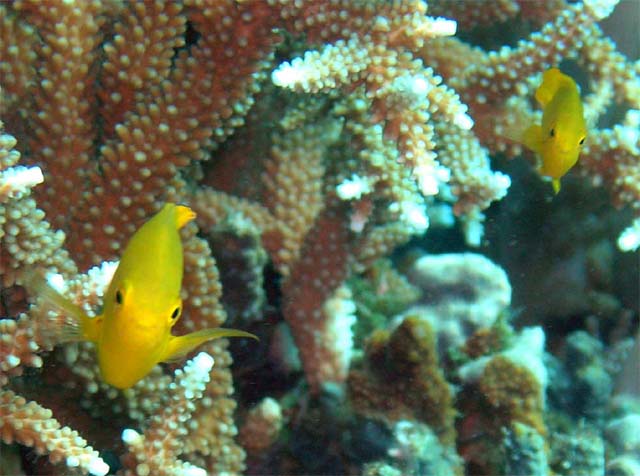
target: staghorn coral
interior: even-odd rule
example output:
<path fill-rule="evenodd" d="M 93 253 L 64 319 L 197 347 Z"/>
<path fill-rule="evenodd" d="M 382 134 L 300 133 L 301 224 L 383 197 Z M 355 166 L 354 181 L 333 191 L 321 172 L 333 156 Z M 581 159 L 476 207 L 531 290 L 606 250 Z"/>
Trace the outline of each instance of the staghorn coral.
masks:
<path fill-rule="evenodd" d="M 3 124 L 0 120 L 0 246 L 4 251 L 0 257 L 0 277 L 3 287 L 9 287 L 19 282 L 26 267 L 36 264 L 63 270 L 68 272 L 74 269 L 65 250 L 61 249 L 64 238 L 63 232 L 52 230 L 48 222 L 44 220 L 44 212 L 38 208 L 31 192 L 32 188 L 43 181 L 42 173 L 39 167 L 26 167 L 18 164 L 21 155 L 15 148 L 17 140 L 5 132 Z"/>
<path fill-rule="evenodd" d="M 99 476 L 107 474 L 109 467 L 76 431 L 66 426 L 62 427 L 58 421 L 52 417 L 52 412 L 32 401 L 28 402 L 23 398 L 10 391 L 1 391 L 0 396 L 0 432 L 4 443 L 11 443 L 15 441 L 25 445 L 34 447 L 38 454 L 47 454 L 52 462 L 64 461 L 68 469 L 77 467 L 94 475 Z"/>
<path fill-rule="evenodd" d="M 20 155 L 13 149 L 16 142 L 13 137 L 3 133 L 0 154 L 2 158 L 2 236 L 3 280 L 14 289 L 24 281 L 25 273 L 35 265 L 65 272 L 70 278 L 65 280 L 59 273 L 52 278 L 58 289 L 84 308 L 90 315 L 97 308 L 115 267 L 106 263 L 83 274 L 74 274 L 76 267 L 65 249 L 60 249 L 65 234 L 51 231 L 42 211 L 35 208 L 35 203 L 28 190 L 42 179 L 37 166 L 30 169 L 16 165 Z M 108 466 L 75 430 L 60 425 L 51 415 L 51 411 L 8 390 L 2 392 L 5 399 L 2 438 L 7 443 L 15 441 L 35 447 L 39 454 L 48 454 L 52 463 L 63 461 L 69 469 L 78 466 L 95 474 L 106 474 Z M 58 310 L 39 304 L 13 319 L 0 319 L 1 338 L 0 351 L 1 360 L 0 383 L 4 386 L 9 383 L 9 378 L 21 375 L 25 366 L 39 368 L 44 365 L 38 352 L 64 342 L 67 338 L 59 333 L 59 321 L 66 318 Z M 205 403 L 194 406 L 203 424 L 211 419 L 227 427 L 207 432 L 207 436 L 195 436 L 199 429 L 197 424 L 190 427 L 196 442 L 191 448 L 181 448 L 182 452 L 198 453 L 209 457 L 214 453 L 215 461 L 205 460 L 211 468 L 234 470 L 242 466 L 243 454 L 230 440 L 234 432 L 232 418 L 233 404 L 226 396 L 231 393 L 231 383 L 226 368 L 230 363 L 223 346 L 213 346 L 210 351 L 219 358 L 220 369 L 212 370 Z M 84 402 L 93 406 L 93 413 L 100 413 L 99 396 L 107 397 L 107 401 L 113 401 L 118 394 L 100 381 L 93 351 L 84 345 L 72 352 L 67 352 L 64 362 L 73 372 L 71 377 L 85 392 Z M 159 411 L 159 403 L 153 393 L 164 392 L 171 384 L 159 373 L 155 373 L 136 389 L 127 392 L 129 405 L 124 405 L 130 418 L 147 419 L 152 411 Z M 221 311 L 214 305 L 218 293 L 212 295 L 210 291 L 217 281 L 214 267 L 204 277 L 210 284 L 208 290 L 195 291 L 206 295 L 200 304 L 213 300 L 204 316 Z M 185 262 L 201 262 L 198 250 L 194 250 L 186 247 Z M 210 441 L 218 441 L 225 449 L 225 455 L 211 447 Z M 164 435 L 153 434 L 148 440 L 163 439 Z M 214 401 L 218 407 L 211 411 Z M 167 461 L 176 456 L 169 454 Z M 116 408 L 106 408 L 109 413 Z"/>
<path fill-rule="evenodd" d="M 9 377 L 21 374 L 24 366 L 38 368 L 42 367 L 42 358 L 36 354 L 40 349 L 36 340 L 34 327 L 32 322 L 26 315 L 22 314 L 16 319 L 0 319 L 0 357 L 3 359 L 0 362 L 0 384 L 4 386 L 7 382 Z"/>
<path fill-rule="evenodd" d="M 263 308 L 285 317 L 301 354 L 306 379 L 315 394 L 331 383 L 343 384 L 355 351 L 351 339 L 354 306 L 349 282 L 413 237 L 424 234 L 437 209 L 455 216 L 468 244 L 481 245 L 485 208 L 505 196 L 512 179 L 494 169 L 489 154 L 519 155 L 522 149 L 508 138 L 515 123 L 525 123 L 537 115 L 529 102 L 541 71 L 568 58 L 583 69 L 586 112 L 592 126 L 576 174 L 610 192 L 612 205 L 631 207 L 635 220 L 620 237 L 619 247 L 630 250 L 638 247 L 638 64 L 620 54 L 598 25 L 617 2 L 604 0 L 527 2 L 516 0 L 474 5 L 406 0 L 246 1 L 122 2 L 118 0 L 40 3 L 21 0 L 0 5 L 0 114 L 19 141 L 25 166 L 42 170 L 44 182 L 29 195 L 14 177 L 26 175 L 15 166 L 14 140 L 4 133 L 0 145 L 0 273 L 3 321 L 0 361 L 5 386 L 20 388 L 24 367 L 39 365 L 39 350 L 57 343 L 46 319 L 38 308 L 29 309 L 20 282 L 28 264 L 61 273 L 67 294 L 86 309 L 100 305 L 100 285 L 92 281 L 89 266 L 114 260 L 132 232 L 167 200 L 182 201 L 198 211 L 198 223 L 185 230 L 184 328 L 190 330 L 221 324 L 226 316 L 217 266 L 214 247 L 225 247 L 217 234 L 231 220 L 252 228 L 246 248 L 265 249 L 281 281 L 262 282 L 260 259 L 247 279 L 279 296 Z M 118 393 L 100 381 L 88 345 L 68 344 L 45 361 L 41 378 L 64 384 L 58 400 L 77 393 L 92 418 L 111 420 L 115 414 L 132 427 L 162 411 L 160 395 L 172 384 L 159 369 L 130 391 Z M 223 342 L 206 348 L 217 361 L 202 399 L 198 399 L 181 458 L 213 472 L 241 472 L 243 452 L 234 442 L 231 358 Z M 488 52 L 453 36 L 457 26 L 468 38 L 469 31 L 500 20 L 529 26 L 515 45 Z M 479 360 L 495 352 L 501 341 L 484 343 L 477 333 L 468 355 Z M 255 315 L 263 309 L 259 289 L 245 308 L 229 308 L 233 313 Z M 621 104 L 621 122 L 607 122 L 604 113 L 614 103 Z M 103 430 L 112 440 L 120 423 L 110 422 Z M 61 362 L 63 369 L 51 370 L 46 361 Z M 91 441 L 97 432 L 83 428 Z"/>
<path fill-rule="evenodd" d="M 123 431 L 122 438 L 129 450 L 124 457 L 125 465 L 129 469 L 123 473 L 127 475 L 178 475 L 182 474 L 199 475 L 206 475 L 206 470 L 178 460 L 177 457 L 182 451 L 180 440 L 187 434 L 188 430 L 182 423 L 188 420 L 196 409 L 192 400 L 202 398 L 214 363 L 210 355 L 202 352 L 186 363 L 183 369 L 175 370 L 175 381 L 170 385 L 168 394 L 164 396 L 163 410 L 146 423 L 143 435 L 132 429 L 128 428 Z M 165 443 L 158 445 L 151 442 L 160 442 Z"/>

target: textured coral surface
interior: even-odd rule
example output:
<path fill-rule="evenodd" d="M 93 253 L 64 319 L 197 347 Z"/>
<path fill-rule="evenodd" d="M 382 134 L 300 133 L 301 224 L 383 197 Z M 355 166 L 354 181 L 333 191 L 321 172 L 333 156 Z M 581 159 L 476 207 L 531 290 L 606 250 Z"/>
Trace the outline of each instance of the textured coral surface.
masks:
<path fill-rule="evenodd" d="M 636 31 L 640 10 L 636 0 L 429 0 L 246 0 L 52 1 L 14 0 L 0 5 L 0 471 L 45 474 L 199 475 L 210 474 L 559 474 L 640 474 L 640 441 L 633 431 L 640 416 L 638 365 L 638 250 L 640 243 L 640 47 Z M 180 231 L 184 249 L 183 311 L 175 335 L 223 325 L 257 333 L 261 342 L 208 342 L 181 361 L 160 364 L 131 389 L 120 391 L 102 382 L 92 343 L 78 342 L 68 330 L 71 307 L 51 306 L 32 284 L 34 273 L 44 274 L 60 293 L 92 317 L 101 311 L 103 295 L 129 237 L 167 201 L 191 206 L 198 218 Z M 523 129 L 540 121 L 542 111 L 533 97 L 545 70 L 557 66 L 578 82 L 588 131 L 577 165 L 563 179 L 559 195 L 538 172 L 535 155 L 520 143 Z"/>

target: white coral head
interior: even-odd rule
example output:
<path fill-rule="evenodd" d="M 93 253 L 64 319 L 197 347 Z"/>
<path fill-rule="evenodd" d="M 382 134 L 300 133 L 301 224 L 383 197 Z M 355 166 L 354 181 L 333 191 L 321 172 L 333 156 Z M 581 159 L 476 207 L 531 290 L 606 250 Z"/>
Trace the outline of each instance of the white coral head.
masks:
<path fill-rule="evenodd" d="M 142 439 L 142 435 L 132 429 L 128 428 L 123 430 L 121 437 L 124 442 L 128 445 L 132 445 L 137 443 L 141 441 Z"/>
<path fill-rule="evenodd" d="M 359 199 L 366 194 L 371 193 L 372 189 L 368 180 L 355 174 L 353 174 L 350 179 L 345 179 L 343 182 L 336 186 L 336 192 L 339 198 L 343 200 Z"/>
<path fill-rule="evenodd" d="M 109 472 L 110 468 L 106 462 L 97 456 L 96 458 L 92 460 L 87 469 L 90 474 L 96 476 L 105 476 Z"/>
<path fill-rule="evenodd" d="M 197 370 L 203 373 L 207 373 L 210 372 L 214 364 L 214 360 L 212 356 L 205 352 L 201 352 L 195 356 L 193 360 L 193 364 Z"/>

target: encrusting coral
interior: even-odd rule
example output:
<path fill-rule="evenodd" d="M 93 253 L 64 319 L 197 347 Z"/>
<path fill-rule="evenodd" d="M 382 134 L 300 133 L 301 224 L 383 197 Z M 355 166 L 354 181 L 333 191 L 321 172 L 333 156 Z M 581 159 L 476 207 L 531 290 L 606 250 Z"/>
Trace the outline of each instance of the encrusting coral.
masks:
<path fill-rule="evenodd" d="M 362 368 L 355 367 L 350 373 L 348 383 L 349 391 L 356 411 L 372 417 L 394 422 L 404 419 L 408 419 L 427 423 L 445 444 L 450 444 L 454 441 L 455 433 L 453 422 L 454 413 L 452 391 L 444 376 L 439 364 L 435 335 L 428 322 L 415 316 L 406 316 L 397 328 L 389 332 L 380 330 L 373 333 L 367 343 L 366 358 Z M 390 389 L 387 383 L 391 381 L 397 382 Z"/>
<path fill-rule="evenodd" d="M 511 138 L 514 125 L 537 119 L 531 100 L 542 71 L 567 61 L 581 70 L 585 113 L 590 128 L 575 174 L 610 193 L 612 207 L 630 207 L 634 221 L 619 237 L 619 248 L 632 251 L 640 246 L 640 98 L 640 65 L 619 53 L 597 23 L 614 9 L 616 0 L 471 2 L 358 0 L 149 1 L 91 0 L 78 2 L 18 0 L 0 5 L 0 156 L 0 385 L 3 439 L 31 446 L 70 467 L 104 474 L 100 458 L 74 434 L 70 447 L 53 448 L 45 433 L 20 434 L 20 420 L 29 412 L 42 420 L 39 425 L 71 436 L 41 404 L 21 398 L 25 372 L 60 383 L 62 390 L 52 398 L 67 403 L 66 392 L 74 392 L 91 418 L 118 418 L 145 433 L 125 433 L 131 454 L 116 446 L 125 474 L 171 474 L 188 465 L 210 472 L 237 474 L 244 469 L 244 450 L 234 441 L 232 360 L 224 341 L 204 345 L 215 366 L 188 364 L 175 382 L 159 368 L 131 389 L 121 393 L 101 382 L 90 345 L 63 342 L 51 331 L 54 321 L 66 317 L 37 303 L 24 287 L 27 272 L 45 270 L 63 293 L 89 313 L 97 310 L 114 265 L 130 235 L 167 201 L 186 203 L 199 214 L 182 232 L 184 248 L 183 316 L 176 333 L 218 326 L 226 319 L 224 302 L 233 315 L 255 321 L 267 306 L 263 286 L 278 297 L 279 310 L 292 332 L 310 392 L 316 396 L 332 385 L 345 385 L 354 354 L 353 325 L 356 319 L 358 292 L 352 279 L 374 268 L 397 247 L 424 233 L 432 222 L 459 224 L 468 245 L 481 245 L 486 208 L 505 197 L 513 180 L 506 173 L 492 169 L 490 155 L 520 156 L 523 148 Z M 252 230 L 233 246 L 246 246 L 254 254 L 244 277 L 253 303 L 239 304 L 230 291 L 225 303 L 216 260 L 223 230 L 238 236 L 243 228 Z M 516 44 L 488 52 L 456 37 L 456 28 L 468 30 L 515 18 L 531 27 Z M 444 344 L 427 339 L 428 371 L 413 362 L 406 373 L 436 376 L 441 421 L 421 416 L 448 442 L 454 436 L 447 384 L 434 349 Z M 478 382 L 491 402 L 503 403 L 499 375 L 499 340 L 469 354 L 488 374 Z M 160 454 L 162 424 L 183 443 Z M 419 331 L 427 324 L 408 317 L 398 329 L 438 335 L 439 329 Z M 184 389 L 178 383 L 197 366 L 200 377 L 196 391 Z M 518 407 L 508 417 L 543 431 L 537 416 L 520 419 Z M 280 281 L 264 283 L 265 251 Z M 114 422 L 99 429 L 114 441 L 123 428 Z M 93 444 L 99 432 L 92 426 L 76 429 Z M 605 122 L 604 112 L 616 104 L 620 122 Z M 179 406 L 192 415 L 192 425 L 179 420 Z M 455 341 L 460 346 L 477 328 Z"/>

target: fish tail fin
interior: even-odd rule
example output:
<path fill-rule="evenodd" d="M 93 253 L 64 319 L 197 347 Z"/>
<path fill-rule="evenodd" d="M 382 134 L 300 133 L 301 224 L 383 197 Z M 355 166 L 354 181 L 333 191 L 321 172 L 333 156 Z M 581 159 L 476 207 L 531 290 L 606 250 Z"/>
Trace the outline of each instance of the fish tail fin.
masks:
<path fill-rule="evenodd" d="M 177 228 L 179 229 L 186 225 L 189 222 L 196 218 L 196 213 L 190 208 L 186 206 L 178 205 L 177 204 L 176 209 Z"/>
<path fill-rule="evenodd" d="M 34 271 L 26 273 L 24 281 L 25 286 L 33 296 L 39 298 L 44 305 L 51 307 L 60 312 L 57 316 L 47 312 L 41 312 L 40 328 L 43 338 L 53 345 L 62 343 L 87 340 L 97 342 L 98 326 L 101 318 L 90 318 L 83 309 L 58 292 L 40 272 Z"/>
<path fill-rule="evenodd" d="M 560 87 L 568 83 L 566 81 L 572 81 L 568 76 L 563 73 L 557 68 L 554 67 L 549 69 L 543 73 L 542 83 L 541 84 L 536 91 L 535 96 L 540 105 L 545 106 L 550 102 Z"/>
<path fill-rule="evenodd" d="M 558 194 L 561 188 L 561 186 L 560 179 L 556 178 L 555 177 L 552 181 L 553 191 L 554 189 L 554 194 Z"/>
<path fill-rule="evenodd" d="M 522 135 L 522 143 L 529 149 L 539 154 L 542 134 L 542 126 L 535 124 L 533 124 L 526 129 Z"/>
<path fill-rule="evenodd" d="M 159 361 L 168 362 L 178 360 L 200 345 L 210 340 L 227 337 L 245 337 L 252 338 L 259 340 L 257 336 L 248 332 L 234 329 L 219 328 L 213 329 L 205 329 L 181 336 L 172 336 L 168 344 L 165 354 Z"/>

